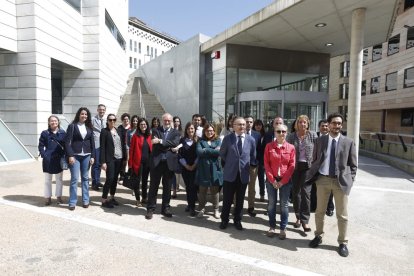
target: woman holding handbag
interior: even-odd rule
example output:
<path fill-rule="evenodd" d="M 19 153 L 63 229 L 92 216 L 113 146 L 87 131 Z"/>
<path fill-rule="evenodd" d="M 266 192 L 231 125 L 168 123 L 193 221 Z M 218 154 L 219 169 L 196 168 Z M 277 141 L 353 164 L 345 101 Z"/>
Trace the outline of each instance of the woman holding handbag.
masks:
<path fill-rule="evenodd" d="M 95 150 L 93 132 L 93 128 L 91 118 L 91 114 L 88 108 L 84 107 L 78 108 L 78 110 L 73 121 L 68 127 L 65 142 L 65 147 L 66 155 L 69 159 L 69 167 L 71 174 L 70 187 L 69 210 L 74 211 L 77 201 L 77 189 L 79 174 L 81 175 L 82 198 L 83 208 L 89 208 L 89 171 L 90 167 L 94 162 L 95 154 Z"/>
<path fill-rule="evenodd" d="M 100 161 L 102 169 L 106 171 L 106 180 L 103 188 L 102 199 L 102 207 L 109 208 L 114 208 L 114 205 L 118 206 L 119 205 L 118 201 L 114 197 L 116 192 L 118 176 L 121 170 L 123 162 L 126 160 L 126 154 L 125 139 L 123 139 L 123 134 L 121 128 L 115 128 L 116 116 L 110 113 L 107 117 L 107 127 L 101 130 L 100 141 Z M 110 193 L 110 199 L 108 199 L 108 193 Z"/>
<path fill-rule="evenodd" d="M 134 193 L 136 198 L 136 206 L 140 207 L 147 202 L 147 194 L 148 178 L 150 170 L 149 165 L 149 160 L 152 149 L 151 135 L 148 123 L 145 118 L 140 118 L 138 121 L 138 129 L 132 137 L 129 150 L 129 155 L 128 166 L 137 177 L 138 175 L 136 189 L 134 189 Z M 140 194 L 142 197 L 142 201 L 140 201 Z M 141 185 L 141 194 L 139 190 Z"/>
<path fill-rule="evenodd" d="M 42 168 L 45 175 L 44 195 L 45 199 L 45 205 L 47 206 L 51 204 L 52 187 L 52 178 L 55 174 L 56 186 L 55 195 L 57 198 L 57 204 L 62 204 L 62 187 L 63 189 L 62 177 L 63 171 L 60 164 L 60 159 L 65 155 L 64 144 L 66 133 L 63 129 L 60 128 L 60 122 L 58 117 L 52 114 L 48 119 L 48 129 L 43 131 L 40 136 L 38 148 L 42 159 Z"/>

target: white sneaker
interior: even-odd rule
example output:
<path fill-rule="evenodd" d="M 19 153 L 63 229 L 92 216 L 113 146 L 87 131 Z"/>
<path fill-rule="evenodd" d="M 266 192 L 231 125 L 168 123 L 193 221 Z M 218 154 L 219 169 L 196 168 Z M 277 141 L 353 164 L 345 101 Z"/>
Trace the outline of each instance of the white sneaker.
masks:
<path fill-rule="evenodd" d="M 219 210 L 214 210 L 214 216 L 213 214 L 214 218 L 219 219 L 220 219 L 220 214 Z"/>
<path fill-rule="evenodd" d="M 197 215 L 198 218 L 203 218 L 204 216 L 204 210 L 200 210 Z"/>

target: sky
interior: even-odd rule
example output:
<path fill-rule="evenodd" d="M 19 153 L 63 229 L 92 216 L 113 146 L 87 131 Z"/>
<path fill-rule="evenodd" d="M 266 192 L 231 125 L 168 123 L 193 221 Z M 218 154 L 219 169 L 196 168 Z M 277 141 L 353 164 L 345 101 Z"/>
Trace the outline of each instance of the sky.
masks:
<path fill-rule="evenodd" d="M 271 3 L 274 0 L 208 0 L 204 1 L 200 0 L 129 0 L 129 16 L 134 16 L 143 21 L 148 25 L 158 31 L 166 33 L 179 40 L 184 41 L 199 33 L 212 37 L 218 34 Z"/>

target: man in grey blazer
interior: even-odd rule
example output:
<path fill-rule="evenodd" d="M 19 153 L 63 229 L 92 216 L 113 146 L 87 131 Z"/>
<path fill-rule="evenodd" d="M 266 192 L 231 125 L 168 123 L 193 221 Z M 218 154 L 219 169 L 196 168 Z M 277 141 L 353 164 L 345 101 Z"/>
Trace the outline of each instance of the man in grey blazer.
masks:
<path fill-rule="evenodd" d="M 314 248 L 321 244 L 324 231 L 324 218 L 327 204 L 331 191 L 333 194 L 337 209 L 337 219 L 339 233 L 338 238 L 339 247 L 338 252 L 342 257 L 347 257 L 349 253 L 347 248 L 348 240 L 347 233 L 348 215 L 347 208 L 349 195 L 356 175 L 357 167 L 357 160 L 355 144 L 353 140 L 341 134 L 343 120 L 343 116 L 338 113 L 334 113 L 328 116 L 329 130 L 329 135 L 322 136 L 317 139 L 314 147 L 312 164 L 307 174 L 307 181 L 311 181 L 316 180 L 317 192 L 317 208 L 315 214 L 316 229 L 315 233 L 315 237 L 308 245 Z"/>
<path fill-rule="evenodd" d="M 231 205 L 233 201 L 234 195 L 236 195 L 236 199 L 234 213 L 234 224 L 237 230 L 242 230 L 243 228 L 241 222 L 244 199 L 246 188 L 249 182 L 250 168 L 251 164 L 256 158 L 256 152 L 255 139 L 251 136 L 246 134 L 246 123 L 245 119 L 241 117 L 237 117 L 233 123 L 233 132 L 224 137 L 220 149 L 220 156 L 224 164 L 223 169 L 224 174 L 223 175 L 223 203 L 220 228 L 223 229 L 227 228 L 229 220 L 229 216 Z"/>

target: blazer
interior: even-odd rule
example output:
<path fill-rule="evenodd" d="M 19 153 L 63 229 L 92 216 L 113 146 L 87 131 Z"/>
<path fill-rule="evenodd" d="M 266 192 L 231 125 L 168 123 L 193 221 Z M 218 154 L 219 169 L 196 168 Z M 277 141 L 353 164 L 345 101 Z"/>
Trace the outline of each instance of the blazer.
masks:
<path fill-rule="evenodd" d="M 224 174 L 223 177 L 224 181 L 231 182 L 235 181 L 238 173 L 240 173 L 241 182 L 246 185 L 249 181 L 249 174 L 250 166 L 252 161 L 256 160 L 256 148 L 255 139 L 249 135 L 245 135 L 245 139 L 243 145 L 242 152 L 240 155 L 237 148 L 237 138 L 235 133 L 227 134 L 223 139 L 222 144 L 220 150 L 220 156 L 224 165 L 223 170 Z"/>
<path fill-rule="evenodd" d="M 100 164 L 106 163 L 110 162 L 114 160 L 114 155 L 115 151 L 113 139 L 111 132 L 108 128 L 105 128 L 101 130 L 100 139 L 100 161 L 99 159 Z M 122 153 L 122 160 L 126 160 L 126 153 L 124 145 L 125 143 L 125 139 L 122 139 L 121 133 L 120 129 L 116 129 L 121 141 Z"/>
<path fill-rule="evenodd" d="M 66 134 L 64 130 L 59 128 L 56 134 L 51 131 L 50 129 L 42 131 L 39 140 L 38 149 L 40 154 L 42 158 L 42 166 L 43 172 L 51 174 L 56 174 L 62 172 L 62 169 L 60 165 L 60 159 L 64 156 L 65 152 L 64 148 L 65 144 L 65 136 Z"/>
<path fill-rule="evenodd" d="M 308 163 L 308 167 L 312 166 L 311 165 L 313 153 L 314 144 L 316 140 L 317 139 L 318 139 L 316 132 L 312 131 L 308 131 L 305 136 L 304 140 L 305 146 L 305 152 L 306 162 Z M 286 141 L 291 144 L 294 145 L 296 152 L 296 162 L 299 162 L 299 157 L 300 153 L 299 148 L 300 141 L 299 143 L 299 138 L 296 134 L 296 132 L 294 132 L 289 134 L 286 138 Z"/>
<path fill-rule="evenodd" d="M 87 127 L 86 126 L 87 133 L 84 139 L 79 130 L 77 123 L 71 123 L 67 129 L 67 134 L 65 140 L 65 149 L 67 157 L 73 157 L 74 155 L 81 154 L 83 149 L 84 154 L 91 154 L 91 158 L 95 158 L 95 145 L 94 141 L 93 130 Z"/>
<path fill-rule="evenodd" d="M 167 162 L 169 170 L 176 171 L 178 163 L 177 158 L 177 154 L 172 152 L 171 149 L 179 145 L 180 139 L 180 135 L 179 131 L 171 127 L 169 133 L 165 139 L 164 135 L 163 128 L 162 126 L 152 130 L 152 138 L 157 138 L 162 139 L 162 144 L 154 144 L 152 147 L 152 152 L 150 158 L 150 168 L 152 169 L 158 166 L 161 161 L 164 153 L 166 154 Z"/>
<path fill-rule="evenodd" d="M 260 133 L 252 129 L 251 132 L 250 136 L 254 138 L 255 140 L 256 157 L 255 160 L 254 159 L 251 163 L 252 166 L 257 166 L 259 162 L 258 158 L 257 157 L 259 155 L 258 152 L 260 142 L 261 138 L 261 137 Z"/>
<path fill-rule="evenodd" d="M 337 178 L 341 188 L 349 196 L 356 175 L 357 167 L 357 161 L 356 148 L 355 144 L 353 140 L 345 136 L 341 135 L 338 142 L 337 146 L 337 150 L 335 163 L 336 163 L 335 169 Z M 320 137 L 316 140 L 313 153 L 313 157 L 312 164 L 310 168 L 307 173 L 306 181 L 312 182 L 318 178 L 319 174 L 319 169 L 328 154 L 327 150 L 329 139 L 329 135 L 325 135 Z"/>
<path fill-rule="evenodd" d="M 150 154 L 152 152 L 152 148 L 151 135 L 148 135 L 146 138 L 143 134 L 138 134 L 138 132 L 135 132 L 135 133 L 132 137 L 130 144 L 129 150 L 129 154 L 128 167 L 133 169 L 132 170 L 134 171 L 135 175 L 139 175 L 140 165 L 141 167 L 142 151 L 142 147 L 144 143 L 144 139 L 145 139 L 149 147 Z"/>

